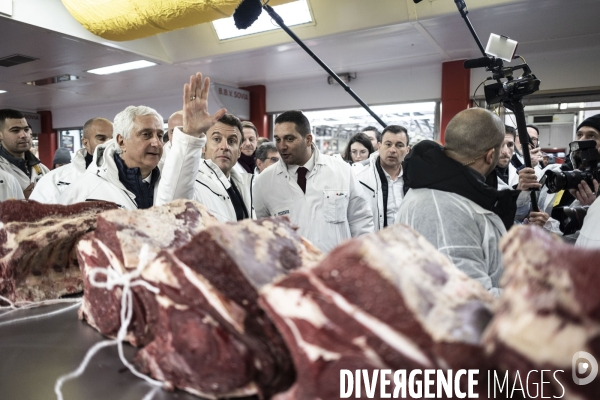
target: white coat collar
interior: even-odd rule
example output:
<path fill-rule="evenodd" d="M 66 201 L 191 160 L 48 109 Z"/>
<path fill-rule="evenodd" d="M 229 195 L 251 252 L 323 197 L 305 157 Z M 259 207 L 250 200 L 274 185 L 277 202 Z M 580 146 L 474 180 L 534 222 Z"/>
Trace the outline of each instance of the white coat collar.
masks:
<path fill-rule="evenodd" d="M 77 150 L 72 160 L 72 163 L 78 171 L 84 172 L 86 169 L 86 162 L 85 157 L 88 151 L 84 148 Z"/>
<path fill-rule="evenodd" d="M 93 161 L 86 170 L 105 180 L 128 193 L 130 197 L 135 198 L 135 195 L 126 189 L 119 179 L 118 169 L 114 160 L 114 154 L 121 154 L 122 151 L 114 138 L 102 144 L 97 146 L 94 152 Z"/>
<path fill-rule="evenodd" d="M 228 179 L 222 171 L 212 160 L 208 159 L 201 160 L 199 171 L 210 176 L 220 181 L 226 190 L 230 188 L 231 186 L 230 180 Z M 238 173 L 232 168 L 229 175 L 233 178 Z"/>
<path fill-rule="evenodd" d="M 314 167 L 327 164 L 325 157 L 322 156 L 316 145 L 312 142 L 311 147 L 313 154 L 310 158 L 314 158 Z M 288 172 L 288 168 L 286 164 L 281 157 L 276 165 L 276 174 L 279 175 L 285 172 Z M 313 168 L 308 175 L 312 175 L 318 168 Z"/>

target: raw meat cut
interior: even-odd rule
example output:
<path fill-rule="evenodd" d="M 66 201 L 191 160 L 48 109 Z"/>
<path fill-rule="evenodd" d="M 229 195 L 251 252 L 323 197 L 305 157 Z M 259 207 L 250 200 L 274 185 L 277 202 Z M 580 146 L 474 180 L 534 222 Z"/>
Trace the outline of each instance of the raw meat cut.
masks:
<path fill-rule="evenodd" d="M 162 206 L 143 210 L 116 210 L 104 213 L 98 217 L 98 227 L 94 232 L 82 238 L 77 248 L 77 252 L 84 279 L 84 296 L 82 306 L 79 311 L 79 316 L 103 334 L 110 337 L 115 337 L 120 326 L 120 308 L 121 288 L 117 287 L 110 291 L 92 286 L 89 279 L 89 269 L 96 267 L 105 268 L 109 266 L 122 273 L 136 268 L 140 262 L 139 257 L 143 245 L 149 246 L 149 260 L 153 260 L 162 249 L 176 248 L 188 242 L 194 235 L 205 228 L 218 223 L 202 204 L 189 200 L 178 200 Z M 153 318 L 156 318 L 157 307 L 154 295 L 137 286 L 134 290 L 134 299 L 133 306 L 135 311 L 129 329 L 129 334 L 126 339 L 136 346 L 143 345 L 152 339 Z"/>
<path fill-rule="evenodd" d="M 297 373 L 297 381 L 290 390 L 277 396 L 281 400 L 335 399 L 340 397 L 340 369 L 354 370 L 435 368 L 454 369 L 485 365 L 484 355 L 479 345 L 482 332 L 491 317 L 490 308 L 494 298 L 478 283 L 470 279 L 422 237 L 407 226 L 395 225 L 375 233 L 358 237 L 340 245 L 314 268 L 295 271 L 285 278 L 262 289 L 260 303 L 282 334 L 292 354 Z"/>
<path fill-rule="evenodd" d="M 0 294 L 14 302 L 31 301 L 39 301 L 57 298 L 64 295 L 83 291 L 81 275 L 74 251 L 74 247 L 82 235 L 95 229 L 97 213 L 117 208 L 115 204 L 99 201 L 80 203 L 67 206 L 51 204 L 42 204 L 34 201 L 18 200 L 8 200 L 0 203 Z"/>
<path fill-rule="evenodd" d="M 138 353 L 137 360 L 143 371 L 148 372 L 155 378 L 205 398 L 221 398 L 257 394 L 268 399 L 275 393 L 288 389 L 294 381 L 295 376 L 291 357 L 278 331 L 257 303 L 259 288 L 302 266 L 308 268 L 321 259 L 320 251 L 299 237 L 286 217 L 269 219 L 249 220 L 210 227 L 196 235 L 187 245 L 175 250 L 164 251 L 143 275 L 146 280 L 161 289 L 158 297 L 159 311 L 155 334 L 155 340 Z"/>
<path fill-rule="evenodd" d="M 540 228 L 519 226 L 511 229 L 501 242 L 505 271 L 503 279 L 504 292 L 500 300 L 496 314 L 484 336 L 484 344 L 492 360 L 504 371 L 508 371 L 514 379 L 518 371 L 524 384 L 529 371 L 549 370 L 544 377 L 544 396 L 571 399 L 582 399 L 597 400 L 600 396 L 600 379 L 596 378 L 590 384 L 576 385 L 572 379 L 575 354 L 582 351 L 591 354 L 596 360 L 600 360 L 600 297 L 598 290 L 600 279 L 600 251 L 576 248 Z M 537 373 L 529 376 L 529 388 L 531 395 L 541 383 L 541 375 Z M 556 375 L 557 380 L 551 375 L 557 370 L 565 371 Z M 588 372 L 594 366 L 589 363 Z"/>
<path fill-rule="evenodd" d="M 97 230 L 83 239 L 78 246 L 78 254 L 84 275 L 85 293 L 80 316 L 106 336 L 115 337 L 120 325 L 121 287 L 110 290 L 94 287 L 90 281 L 90 273 L 94 267 L 108 267 L 123 273 L 138 268 L 142 246 L 151 248 L 147 260 L 141 260 L 142 270 L 139 277 L 160 291 L 156 294 L 141 286 L 133 287 L 133 316 L 126 339 L 134 345 L 142 347 L 135 359 L 142 372 L 166 383 L 168 387 L 182 389 L 206 398 L 236 397 L 257 394 L 267 398 L 290 387 L 295 377 L 292 360 L 280 334 L 257 303 L 259 289 L 295 269 L 313 265 L 323 257 L 320 251 L 299 237 L 287 218 L 241 221 L 237 223 L 220 224 L 200 204 L 187 200 L 180 200 L 163 206 L 140 211 L 117 211 L 105 213 L 99 218 Z"/>

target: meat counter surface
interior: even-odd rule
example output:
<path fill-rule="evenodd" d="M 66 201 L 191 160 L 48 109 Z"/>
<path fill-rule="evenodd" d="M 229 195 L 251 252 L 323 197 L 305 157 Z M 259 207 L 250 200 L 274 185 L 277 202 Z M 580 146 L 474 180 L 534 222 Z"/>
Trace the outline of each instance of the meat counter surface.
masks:
<path fill-rule="evenodd" d="M 77 319 L 77 307 L 73 304 L 60 304 L 13 312 L 4 317 L 0 313 L 0 397 L 4 400 L 48 400 L 55 399 L 54 386 L 57 378 L 76 369 L 83 359 L 89 348 L 105 338 L 84 322 Z M 92 359 L 85 372 L 81 377 L 68 381 L 63 386 L 62 391 L 65 400 L 103 400 L 108 399 L 131 400 L 140 400 L 153 389 L 151 385 L 133 376 L 119 360 L 116 345 L 100 350 Z M 178 391 L 170 393 L 159 389 L 151 399 L 156 400 L 198 400 L 199 398 L 187 393 Z M 63 309 L 71 309 L 54 315 L 3 325 L 7 321 L 39 315 Z M 130 361 L 134 357 L 135 349 L 129 345 L 124 345 L 125 355 Z"/>

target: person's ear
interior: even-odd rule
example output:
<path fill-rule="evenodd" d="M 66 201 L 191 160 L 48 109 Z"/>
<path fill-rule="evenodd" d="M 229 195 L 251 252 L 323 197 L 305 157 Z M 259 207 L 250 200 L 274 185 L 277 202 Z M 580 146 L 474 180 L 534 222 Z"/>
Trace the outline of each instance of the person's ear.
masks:
<path fill-rule="evenodd" d="M 313 136 L 312 134 L 308 134 L 307 133 L 306 138 L 307 147 L 310 147 L 312 145 L 313 141 Z"/>
<path fill-rule="evenodd" d="M 379 151 L 381 147 L 381 142 L 377 142 L 377 151 Z"/>
<path fill-rule="evenodd" d="M 494 160 L 495 153 L 495 149 L 493 148 L 489 150 L 488 150 L 485 155 L 484 158 L 485 163 L 491 165 L 493 164 Z"/>
<path fill-rule="evenodd" d="M 411 149 L 411 146 L 407 146 L 407 153 L 410 153 Z"/>
<path fill-rule="evenodd" d="M 126 150 L 124 142 L 124 138 L 121 134 L 117 134 L 117 136 L 116 140 L 119 146 L 124 153 Z"/>

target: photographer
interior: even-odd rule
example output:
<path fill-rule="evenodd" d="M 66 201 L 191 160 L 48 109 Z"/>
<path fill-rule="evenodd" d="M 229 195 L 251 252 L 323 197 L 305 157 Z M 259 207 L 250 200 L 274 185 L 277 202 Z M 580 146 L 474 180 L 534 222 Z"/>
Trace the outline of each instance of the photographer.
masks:
<path fill-rule="evenodd" d="M 586 119 L 577 127 L 576 138 L 577 141 L 586 140 L 593 140 L 597 143 L 596 147 L 600 153 L 600 113 Z M 577 190 L 573 189 L 569 190 L 572 196 L 574 196 L 581 206 L 591 206 L 594 201 L 595 201 L 599 186 L 598 185 L 598 181 L 594 179 L 594 186 L 593 190 L 584 180 L 579 184 Z"/>
<path fill-rule="evenodd" d="M 582 143 L 571 151 L 570 157 L 562 165 L 554 164 L 549 165 L 542 171 L 546 176 L 547 180 L 540 193 L 539 202 L 540 208 L 546 212 L 551 213 L 552 217 L 560 221 L 560 230 L 566 235 L 572 234 L 579 230 L 586 215 L 586 208 L 594 203 L 598 189 L 598 161 L 593 161 L 600 156 L 595 152 L 600 150 L 600 113 L 585 120 L 577 127 L 576 141 L 569 146 L 573 146 L 577 141 Z M 583 175 L 588 177 L 584 179 L 573 171 L 581 171 Z"/>

